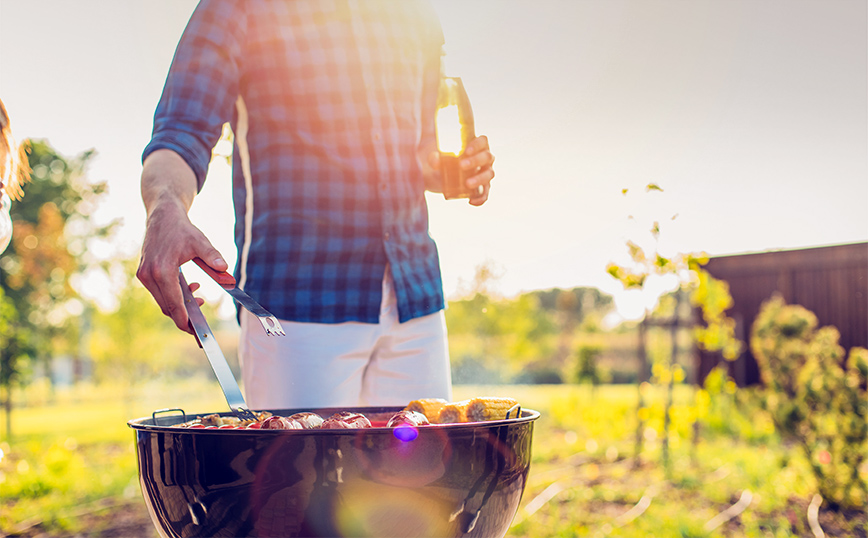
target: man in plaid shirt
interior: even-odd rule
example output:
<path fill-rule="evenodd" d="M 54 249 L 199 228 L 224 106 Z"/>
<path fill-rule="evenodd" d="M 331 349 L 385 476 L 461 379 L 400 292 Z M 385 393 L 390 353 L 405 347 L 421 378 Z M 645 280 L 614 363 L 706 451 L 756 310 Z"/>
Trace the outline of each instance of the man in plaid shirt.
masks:
<path fill-rule="evenodd" d="M 142 193 L 148 217 L 138 277 L 180 329 L 189 330 L 177 273 L 177 267 L 198 256 L 216 270 L 229 270 L 225 260 L 186 215 L 197 192 L 202 188 L 213 147 L 228 120 L 234 132 L 233 181 L 238 257 L 235 273 L 239 286 L 280 319 L 287 337 L 267 338 L 252 315 L 241 310 L 240 360 L 248 405 L 256 409 L 325 406 L 402 404 L 420 397 L 452 398 L 443 309 L 445 305 L 436 246 L 429 235 L 425 189 L 439 192 L 438 152 L 434 151 L 434 122 L 443 37 L 437 17 L 425 0 L 203 0 L 197 7 L 178 45 L 156 113 L 152 139 L 143 153 Z M 466 183 L 477 190 L 469 204 L 481 206 L 488 198 L 494 160 L 485 137 L 477 137 L 466 152 L 461 167 L 475 171 Z"/>

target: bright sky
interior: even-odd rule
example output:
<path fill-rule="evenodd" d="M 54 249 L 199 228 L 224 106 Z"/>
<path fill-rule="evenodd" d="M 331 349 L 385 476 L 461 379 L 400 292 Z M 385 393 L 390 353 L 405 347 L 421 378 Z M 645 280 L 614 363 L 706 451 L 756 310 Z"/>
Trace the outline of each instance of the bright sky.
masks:
<path fill-rule="evenodd" d="M 491 263 L 501 276 L 494 287 L 505 295 L 550 287 L 596 286 L 615 295 L 625 316 L 635 316 L 638 304 L 604 271 L 608 261 L 626 262 L 625 240 L 646 240 L 652 221 L 661 221 L 661 248 L 665 253 L 701 251 L 716 254 L 868 241 L 868 4 L 860 0 L 709 0 L 702 2 L 630 0 L 433 0 L 446 33 L 448 72 L 462 77 L 473 102 L 477 133 L 488 135 L 498 162 L 490 202 L 480 208 L 430 195 L 431 234 L 438 242 L 447 294 L 452 297 L 482 263 Z M 0 0 L 0 95 L 8 107 L 17 138 L 45 138 L 65 156 L 96 148 L 90 178 L 108 181 L 110 192 L 99 217 L 106 220 L 121 218 L 124 224 L 112 248 L 137 253 L 145 225 L 139 193 L 140 155 L 149 138 L 152 118 L 177 41 L 196 3 L 190 0 Z M 191 216 L 230 261 L 234 261 L 229 171 L 216 164 Z M 665 192 L 645 194 L 642 188 L 653 181 Z"/>

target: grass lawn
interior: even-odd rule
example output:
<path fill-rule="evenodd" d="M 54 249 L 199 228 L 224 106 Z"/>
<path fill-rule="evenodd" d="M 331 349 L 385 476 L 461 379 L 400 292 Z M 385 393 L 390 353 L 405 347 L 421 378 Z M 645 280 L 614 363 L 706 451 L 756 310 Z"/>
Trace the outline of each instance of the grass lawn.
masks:
<path fill-rule="evenodd" d="M 735 404 L 732 398 L 701 402 L 704 426 L 699 444 L 692 443 L 692 424 L 696 411 L 694 391 L 681 386 L 675 395 L 669 469 L 661 465 L 662 391 L 648 386 L 646 396 L 651 403 L 642 415 L 647 419 L 641 456 L 635 458 L 636 386 L 549 386 L 456 386 L 455 400 L 477 395 L 510 396 L 542 414 L 534 429 L 533 463 L 521 507 L 507 536 L 532 538 L 573 537 L 768 537 L 813 536 L 806 516 L 813 493 L 813 480 L 799 454 L 782 446 L 762 414 Z M 139 521 L 139 533 L 118 531 L 118 513 L 145 514 L 137 477 L 132 432 L 125 422 L 164 407 L 183 407 L 188 413 L 225 410 L 227 406 L 213 378 L 137 386 L 134 391 L 117 388 L 84 386 L 51 393 L 34 386 L 27 394 L 27 405 L 14 410 L 11 442 L 4 429 L 0 445 L 0 533 L 22 536 L 157 536 L 152 527 Z M 827 536 L 866 536 L 866 514 L 836 514 L 820 509 L 820 522 Z M 734 505 L 745 508 L 729 521 L 719 516 Z"/>

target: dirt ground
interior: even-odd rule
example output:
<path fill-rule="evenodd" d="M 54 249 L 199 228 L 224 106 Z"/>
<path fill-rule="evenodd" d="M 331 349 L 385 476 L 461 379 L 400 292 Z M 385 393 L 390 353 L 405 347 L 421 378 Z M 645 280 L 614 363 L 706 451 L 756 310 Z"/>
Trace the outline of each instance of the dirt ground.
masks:
<path fill-rule="evenodd" d="M 144 502 L 136 500 L 110 506 L 83 514 L 77 517 L 76 527 L 81 528 L 80 532 L 60 532 L 56 530 L 46 531 L 39 523 L 18 533 L 8 534 L 7 538 L 158 538 L 159 536 L 151 520 Z"/>

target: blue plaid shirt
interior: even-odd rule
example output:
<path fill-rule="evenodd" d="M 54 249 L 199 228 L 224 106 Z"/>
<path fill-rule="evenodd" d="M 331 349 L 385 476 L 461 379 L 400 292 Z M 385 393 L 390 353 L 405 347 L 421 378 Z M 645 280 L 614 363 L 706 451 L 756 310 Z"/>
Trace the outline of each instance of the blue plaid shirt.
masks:
<path fill-rule="evenodd" d="M 442 310 L 444 301 L 437 249 L 429 233 L 422 171 L 416 149 L 434 136 L 433 115 L 439 78 L 443 33 L 432 8 L 426 2 L 413 0 L 202 0 L 193 14 L 176 51 L 155 116 L 153 135 L 142 158 L 160 148 L 174 150 L 193 168 L 201 190 L 213 148 L 228 120 L 236 136 L 233 157 L 233 194 L 236 216 L 235 237 L 239 255 L 235 273 L 240 286 L 275 315 L 284 320 L 326 323 L 353 321 L 378 323 L 384 273 L 388 264 L 393 277 L 401 322 Z"/>

